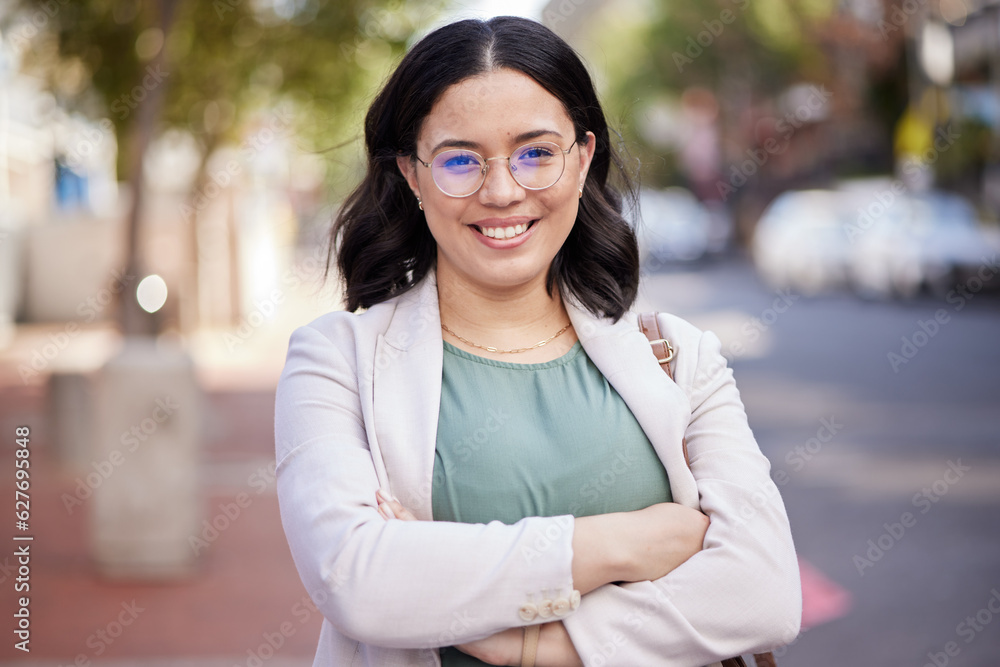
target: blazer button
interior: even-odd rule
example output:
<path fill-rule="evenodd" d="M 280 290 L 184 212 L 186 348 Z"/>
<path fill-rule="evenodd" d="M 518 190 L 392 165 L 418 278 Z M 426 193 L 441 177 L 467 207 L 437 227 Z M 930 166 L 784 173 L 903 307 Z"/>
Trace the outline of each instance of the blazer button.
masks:
<path fill-rule="evenodd" d="M 570 608 L 575 611 L 579 607 L 581 600 L 581 595 L 579 590 L 574 590 L 570 598 Z"/>
<path fill-rule="evenodd" d="M 553 604 L 551 599 L 545 599 L 539 604 L 538 609 L 538 616 L 544 619 L 550 618 L 553 614 Z"/>
<path fill-rule="evenodd" d="M 570 610 L 570 602 L 565 598 L 559 598 L 553 602 L 552 609 L 555 616 L 560 617 L 566 616 Z"/>
<path fill-rule="evenodd" d="M 535 619 L 538 615 L 537 607 L 532 603 L 524 603 L 519 609 L 519 615 L 522 620 L 526 622 L 529 622 Z"/>

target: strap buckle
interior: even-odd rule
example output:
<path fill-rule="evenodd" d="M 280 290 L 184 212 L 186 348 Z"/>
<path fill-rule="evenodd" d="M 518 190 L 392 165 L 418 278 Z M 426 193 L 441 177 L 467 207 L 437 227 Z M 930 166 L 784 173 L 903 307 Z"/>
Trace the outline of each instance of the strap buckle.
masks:
<path fill-rule="evenodd" d="M 662 365 L 670 362 L 675 357 L 675 350 L 669 341 L 660 337 L 659 339 L 651 340 L 649 344 L 654 345 L 661 343 L 665 346 L 666 354 L 663 358 L 657 356 L 658 363 Z"/>

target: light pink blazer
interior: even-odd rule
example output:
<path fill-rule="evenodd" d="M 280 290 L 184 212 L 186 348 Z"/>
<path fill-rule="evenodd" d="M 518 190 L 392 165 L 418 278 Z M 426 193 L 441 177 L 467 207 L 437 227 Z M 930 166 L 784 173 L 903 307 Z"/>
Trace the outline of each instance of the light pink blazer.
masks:
<path fill-rule="evenodd" d="M 475 640 L 511 627 L 528 625 L 518 613 L 523 604 L 569 596 L 573 589 L 571 573 L 573 524 L 571 517 L 527 518 L 513 525 L 432 522 L 431 489 L 441 385 L 443 352 L 435 277 L 433 271 L 416 288 L 361 313 L 332 312 L 294 331 L 277 393 L 275 427 L 278 495 L 284 529 L 303 584 L 325 617 L 314 665 L 387 667 L 441 664 L 435 647 Z M 675 502 L 702 510 L 711 518 L 703 550 L 661 580 L 600 587 L 562 619 L 585 665 L 664 666 L 692 667 L 790 642 L 799 632 L 801 594 L 798 567 L 785 509 L 748 424 L 743 406 L 716 337 L 670 315 L 660 315 L 660 324 L 678 350 L 673 381 L 660 369 L 632 314 L 614 323 L 595 317 L 567 298 L 567 311 L 586 353 L 628 405 L 655 448 L 667 472 Z M 386 521 L 377 513 L 374 493 L 386 489 L 425 522 Z M 681 443 L 686 435 L 691 463 L 685 464 Z"/>

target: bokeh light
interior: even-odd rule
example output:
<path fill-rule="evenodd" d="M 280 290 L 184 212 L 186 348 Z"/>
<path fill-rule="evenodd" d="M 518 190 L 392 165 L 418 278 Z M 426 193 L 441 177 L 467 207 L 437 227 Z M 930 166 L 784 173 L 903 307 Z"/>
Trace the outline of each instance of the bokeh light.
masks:
<path fill-rule="evenodd" d="M 168 295 L 168 289 L 165 281 L 158 275 L 154 274 L 146 277 L 138 284 L 136 291 L 136 297 L 141 307 L 147 312 L 154 313 L 161 309 L 165 303 Z"/>

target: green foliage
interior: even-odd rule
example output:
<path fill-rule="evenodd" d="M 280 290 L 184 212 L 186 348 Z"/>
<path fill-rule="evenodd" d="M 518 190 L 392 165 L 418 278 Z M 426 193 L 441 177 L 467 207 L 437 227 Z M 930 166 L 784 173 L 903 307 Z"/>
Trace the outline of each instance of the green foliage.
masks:
<path fill-rule="evenodd" d="M 604 93 L 610 115 L 623 119 L 622 133 L 642 163 L 643 180 L 648 184 L 661 186 L 678 182 L 676 156 L 665 145 L 652 145 L 640 128 L 651 105 L 675 102 L 684 90 L 697 86 L 713 91 L 719 99 L 724 127 L 749 99 L 776 95 L 789 86 L 804 80 L 824 80 L 829 74 L 825 56 L 816 37 L 818 27 L 837 9 L 833 0 L 707 0 L 700 2 L 671 1 L 632 3 L 641 8 L 636 16 L 619 8 L 594 23 L 598 27 L 586 41 L 590 51 L 608 55 L 600 60 L 609 67 L 604 77 L 612 83 Z"/>
<path fill-rule="evenodd" d="M 30 13 L 45 12 L 51 17 L 46 26 L 52 37 L 36 40 L 29 65 L 44 74 L 63 105 L 81 110 L 93 117 L 107 116 L 115 125 L 123 157 L 136 105 L 152 86 L 165 85 L 166 98 L 159 127 L 183 129 L 193 134 L 206 150 L 224 141 L 236 141 L 251 123 L 282 105 L 293 110 L 296 139 L 307 149 L 323 149 L 359 136 L 364 102 L 417 28 L 434 16 L 440 1 L 420 4 L 389 0 L 179 0 L 166 39 L 160 29 L 159 2 L 136 0 L 22 0 L 20 9 Z M 59 83 L 72 62 L 83 80 L 71 87 Z M 166 49 L 166 66 L 155 72 L 150 63 L 161 45 Z"/>
<path fill-rule="evenodd" d="M 713 86 L 735 71 L 750 70 L 763 89 L 775 89 L 786 84 L 805 60 L 818 55 L 812 36 L 816 22 L 826 17 L 833 8 L 827 0 L 708 0 L 699 3 L 683 2 L 659 3 L 636 39 L 650 45 L 652 57 L 633 72 L 632 81 L 656 82 L 669 89 L 679 89 L 692 85 Z"/>

